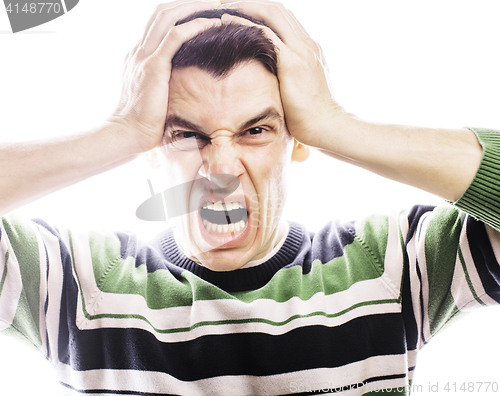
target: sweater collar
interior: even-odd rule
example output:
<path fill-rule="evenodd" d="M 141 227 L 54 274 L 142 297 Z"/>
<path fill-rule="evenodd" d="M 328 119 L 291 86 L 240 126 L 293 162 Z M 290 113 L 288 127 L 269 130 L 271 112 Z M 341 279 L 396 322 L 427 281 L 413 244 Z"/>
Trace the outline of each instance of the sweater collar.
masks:
<path fill-rule="evenodd" d="M 195 262 L 187 257 L 178 246 L 173 235 L 173 228 L 166 230 L 159 241 L 164 256 L 171 263 L 192 273 L 210 283 L 228 292 L 244 291 L 257 289 L 267 284 L 278 270 L 292 263 L 296 257 L 302 245 L 304 237 L 304 231 L 300 225 L 292 222 L 290 222 L 289 232 L 280 250 L 267 261 L 254 267 L 238 269 L 233 271 L 220 272 L 211 270 Z"/>

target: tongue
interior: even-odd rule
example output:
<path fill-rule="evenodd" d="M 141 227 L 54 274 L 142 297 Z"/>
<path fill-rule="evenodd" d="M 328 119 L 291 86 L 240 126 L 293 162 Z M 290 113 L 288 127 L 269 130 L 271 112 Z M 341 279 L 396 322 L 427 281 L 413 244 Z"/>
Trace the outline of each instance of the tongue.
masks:
<path fill-rule="evenodd" d="M 229 211 L 215 211 L 210 209 L 202 208 L 200 211 L 200 216 L 210 222 L 216 224 L 225 224 L 236 223 L 242 220 L 247 220 L 247 211 L 242 208 Z"/>

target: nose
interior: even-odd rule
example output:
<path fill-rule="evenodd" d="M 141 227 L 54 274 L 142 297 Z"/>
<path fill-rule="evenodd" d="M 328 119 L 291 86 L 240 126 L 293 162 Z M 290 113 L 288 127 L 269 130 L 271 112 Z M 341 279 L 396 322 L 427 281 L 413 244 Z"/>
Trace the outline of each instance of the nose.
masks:
<path fill-rule="evenodd" d="M 211 140 L 211 143 L 204 147 L 200 152 L 203 162 L 199 172 L 200 175 L 214 183 L 214 188 L 226 189 L 231 187 L 232 183 L 235 183 L 234 177 L 238 178 L 245 170 L 241 160 L 240 153 L 232 139 L 225 137 L 218 137 Z"/>

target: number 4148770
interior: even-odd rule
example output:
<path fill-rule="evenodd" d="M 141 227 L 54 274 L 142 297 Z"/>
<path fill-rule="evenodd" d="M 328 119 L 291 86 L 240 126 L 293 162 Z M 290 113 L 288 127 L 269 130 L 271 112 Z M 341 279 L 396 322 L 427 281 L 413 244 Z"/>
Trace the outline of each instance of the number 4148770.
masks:
<path fill-rule="evenodd" d="M 51 13 L 58 14 L 62 11 L 60 3 L 27 3 L 21 4 L 17 3 L 11 4 L 13 3 L 8 3 L 6 9 L 8 13 L 32 13 L 30 14 L 39 13 Z"/>
<path fill-rule="evenodd" d="M 490 392 L 495 393 L 499 391 L 499 386 L 497 382 L 465 382 L 461 383 L 453 382 L 454 383 L 447 382 L 443 390 L 447 392 L 452 392 L 456 393 L 457 392 L 474 393 L 485 392 L 483 393 Z"/>

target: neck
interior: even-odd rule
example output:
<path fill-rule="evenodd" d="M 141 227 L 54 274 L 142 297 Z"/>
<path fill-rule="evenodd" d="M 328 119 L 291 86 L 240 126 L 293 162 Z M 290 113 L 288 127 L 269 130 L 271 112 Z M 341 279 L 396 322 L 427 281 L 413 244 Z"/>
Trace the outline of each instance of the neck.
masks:
<path fill-rule="evenodd" d="M 238 268 L 233 268 L 235 269 L 254 266 L 257 265 L 273 256 L 282 244 L 287 236 L 289 229 L 288 223 L 281 219 L 280 222 L 261 249 L 258 253 L 241 264 Z M 175 229 L 174 234 L 175 242 L 183 253 L 191 260 L 200 265 L 205 266 L 202 261 L 199 260 L 197 256 L 188 246 L 189 246 L 182 237 L 182 233 Z"/>

